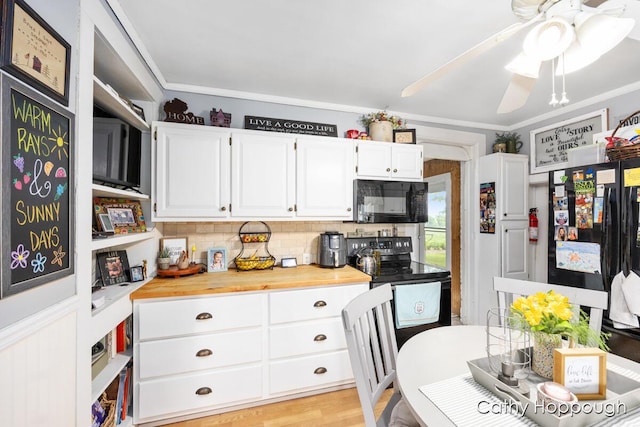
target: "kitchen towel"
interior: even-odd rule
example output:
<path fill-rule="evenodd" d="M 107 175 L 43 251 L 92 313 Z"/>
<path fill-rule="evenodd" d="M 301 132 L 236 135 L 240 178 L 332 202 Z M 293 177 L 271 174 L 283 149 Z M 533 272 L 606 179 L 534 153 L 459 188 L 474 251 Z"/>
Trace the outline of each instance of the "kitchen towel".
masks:
<path fill-rule="evenodd" d="M 622 329 L 635 327 L 639 327 L 638 317 L 629 310 L 622 288 L 622 284 L 626 279 L 623 272 L 619 272 L 613 279 L 611 285 L 611 303 L 609 312 L 609 316 L 612 321 L 615 328 Z"/>
<path fill-rule="evenodd" d="M 630 270 L 629 274 L 623 282 L 621 286 L 627 306 L 630 312 L 636 315 L 640 315 L 640 277 Z"/>
<path fill-rule="evenodd" d="M 414 326 L 438 322 L 440 311 L 441 282 L 430 282 L 428 283 L 401 285 L 396 285 L 394 298 L 395 308 L 395 321 L 397 329 Z"/>

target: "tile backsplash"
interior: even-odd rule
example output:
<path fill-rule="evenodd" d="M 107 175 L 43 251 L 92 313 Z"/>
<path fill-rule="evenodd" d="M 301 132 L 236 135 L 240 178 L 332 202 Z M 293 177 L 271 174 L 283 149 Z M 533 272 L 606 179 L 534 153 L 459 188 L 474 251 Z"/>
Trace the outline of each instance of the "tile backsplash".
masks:
<path fill-rule="evenodd" d="M 317 263 L 318 239 L 320 234 L 327 231 L 337 231 L 343 233 L 346 238 L 348 233 L 360 230 L 367 232 L 376 232 L 382 229 L 392 229 L 391 224 L 361 224 L 337 222 L 266 222 L 272 233 L 268 246 L 269 252 L 276 257 L 276 261 L 279 265 L 281 257 L 296 257 L 298 264 L 303 264 L 303 254 L 311 254 L 311 263 Z M 206 263 L 207 249 L 214 247 L 224 247 L 227 251 L 228 264 L 232 265 L 233 259 L 242 251 L 242 244 L 239 239 L 238 232 L 245 222 L 178 222 L 176 223 L 163 223 L 163 237 L 187 237 L 189 247 L 196 246 L 195 261 Z M 245 249 L 243 256 L 250 256 L 258 249 L 257 255 L 265 255 L 263 243 L 249 243 L 244 245 Z M 251 221 L 243 228 L 243 232 L 260 231 L 266 231 L 265 226 L 258 221 Z M 397 225 L 399 236 L 415 234 L 416 224 Z"/>

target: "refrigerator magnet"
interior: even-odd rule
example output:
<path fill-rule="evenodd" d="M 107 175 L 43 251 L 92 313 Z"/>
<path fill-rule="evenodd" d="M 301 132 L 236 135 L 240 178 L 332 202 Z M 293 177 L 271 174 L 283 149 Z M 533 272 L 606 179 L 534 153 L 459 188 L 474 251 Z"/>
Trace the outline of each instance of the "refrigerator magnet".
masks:
<path fill-rule="evenodd" d="M 554 171 L 553 176 L 553 184 L 561 184 L 565 182 L 566 180 L 561 179 L 565 176 L 565 171 L 563 170 L 557 170 L 559 171 Z"/>
<path fill-rule="evenodd" d="M 605 187 L 604 184 L 598 184 L 596 187 L 596 197 L 604 197 L 604 191 Z"/>
<path fill-rule="evenodd" d="M 555 196 L 559 198 L 564 197 L 565 195 L 565 189 L 564 185 L 557 185 L 559 186 L 555 186 L 554 193 Z"/>

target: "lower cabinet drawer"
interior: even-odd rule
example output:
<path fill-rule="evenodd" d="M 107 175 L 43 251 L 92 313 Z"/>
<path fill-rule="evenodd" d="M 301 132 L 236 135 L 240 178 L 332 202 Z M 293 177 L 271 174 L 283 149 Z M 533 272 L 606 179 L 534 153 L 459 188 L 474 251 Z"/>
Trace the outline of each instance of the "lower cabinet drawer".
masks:
<path fill-rule="evenodd" d="M 270 393 L 274 394 L 303 389 L 314 389 L 334 383 L 342 383 L 347 382 L 353 379 L 353 375 L 350 364 L 348 353 L 346 350 L 342 351 L 319 355 L 283 360 L 275 362 L 271 362 L 269 367 L 270 371 Z"/>
<path fill-rule="evenodd" d="M 270 353 L 270 358 L 278 358 L 332 351 L 341 350 L 346 348 L 346 341 L 341 317 L 335 317 L 333 318 L 315 321 L 311 321 L 292 325 L 288 324 L 272 326 L 269 331 Z"/>
<path fill-rule="evenodd" d="M 137 413 L 136 422 L 143 421 L 148 418 L 181 413 L 216 406 L 245 401 L 256 400 L 262 398 L 262 366 L 253 366 L 244 368 L 220 370 L 203 374 L 191 375 L 185 375 L 164 379 L 141 381 L 137 387 L 138 400 L 135 406 Z"/>
<path fill-rule="evenodd" d="M 258 329 L 248 330 L 169 339 L 158 341 L 149 341 L 138 344 L 139 376 L 142 379 L 166 375 L 182 373 L 261 361 L 262 357 L 262 330 Z"/>

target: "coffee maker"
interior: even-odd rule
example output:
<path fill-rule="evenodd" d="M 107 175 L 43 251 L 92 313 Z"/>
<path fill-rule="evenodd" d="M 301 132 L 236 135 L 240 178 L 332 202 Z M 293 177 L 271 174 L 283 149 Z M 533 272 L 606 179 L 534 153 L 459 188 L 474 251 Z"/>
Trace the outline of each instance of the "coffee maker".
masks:
<path fill-rule="evenodd" d="M 321 267 L 332 268 L 340 268 L 345 266 L 347 261 L 347 252 L 346 241 L 344 235 L 335 231 L 329 231 L 321 234 L 320 233 L 318 251 L 318 263 Z"/>

